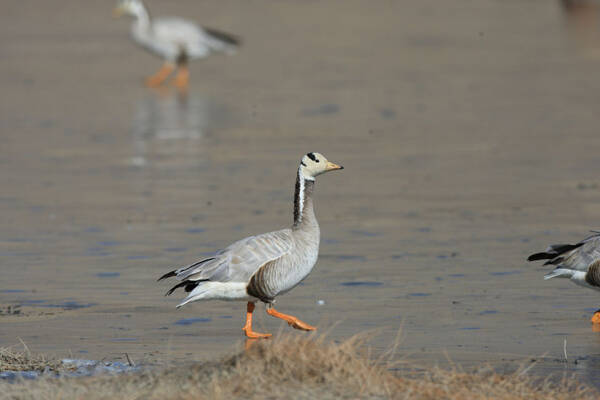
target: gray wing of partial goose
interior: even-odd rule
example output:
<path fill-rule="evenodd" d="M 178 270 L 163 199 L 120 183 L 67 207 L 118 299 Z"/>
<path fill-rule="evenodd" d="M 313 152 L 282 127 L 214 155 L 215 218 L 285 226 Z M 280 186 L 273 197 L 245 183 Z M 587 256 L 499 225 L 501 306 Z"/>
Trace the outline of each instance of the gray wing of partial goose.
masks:
<path fill-rule="evenodd" d="M 583 240 L 573 245 L 565 244 L 552 245 L 547 248 L 545 252 L 533 254 L 529 258 L 530 261 L 544 259 L 549 260 L 543 265 L 551 264 L 557 267 L 581 271 L 587 271 L 589 267 L 592 263 L 600 258 L 600 233 L 594 232 L 594 234 Z"/>
<path fill-rule="evenodd" d="M 294 243 L 290 229 L 284 229 L 255 236 L 251 236 L 238 241 L 215 254 L 215 256 L 177 270 L 172 273 L 178 280 L 197 281 L 207 280 L 221 282 L 247 282 L 257 269 L 269 262 L 291 253 Z"/>
<path fill-rule="evenodd" d="M 597 234 L 582 241 L 582 245 L 579 247 L 563 255 L 564 259 L 558 261 L 554 264 L 558 267 L 566 268 L 581 271 L 587 271 L 589 267 L 592 263 L 600 258 L 600 235 Z"/>

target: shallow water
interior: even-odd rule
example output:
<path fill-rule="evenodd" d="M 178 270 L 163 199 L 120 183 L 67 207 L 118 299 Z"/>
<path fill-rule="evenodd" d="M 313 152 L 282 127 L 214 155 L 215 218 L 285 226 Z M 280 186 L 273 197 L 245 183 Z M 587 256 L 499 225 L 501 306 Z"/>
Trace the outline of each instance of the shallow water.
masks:
<path fill-rule="evenodd" d="M 375 328 L 379 333 L 372 342 L 378 351 L 391 346 L 401 329 L 400 353 L 418 365 L 447 364 L 447 358 L 466 367 L 486 362 L 508 370 L 536 358 L 532 374 L 572 373 L 599 386 L 600 335 L 587 321 L 600 300 L 596 294 L 560 280 L 543 282 L 544 269 L 524 262 L 526 256 L 554 242 L 576 241 L 598 226 L 600 197 L 597 119 L 598 68 L 600 58 L 586 30 L 557 2 L 379 2 L 345 1 L 342 8 L 337 2 L 150 2 L 155 14 L 185 15 L 241 35 L 247 44 L 235 57 L 215 57 L 193 64 L 189 94 L 144 89 L 140 82 L 161 64 L 128 41 L 128 23 L 110 18 L 110 5 L 61 0 L 53 2 L 8 0 L 0 17 L 0 84 L 2 88 L 0 164 L 0 309 L 12 311 L 0 313 L 0 346 L 13 345 L 21 338 L 34 351 L 61 356 L 83 352 L 91 359 L 114 359 L 128 353 L 138 362 L 164 360 L 203 360 L 220 355 L 242 340 L 244 304 L 215 302 L 174 309 L 181 295 L 162 297 L 169 285 L 155 280 L 170 268 L 189 263 L 247 235 L 277 229 L 291 223 L 291 199 L 297 162 L 306 151 L 320 151 L 347 169 L 318 178 L 315 196 L 322 237 L 320 262 L 305 283 L 277 301 L 278 309 L 300 317 L 336 339 Z M 265 315 L 258 307 L 256 330 L 276 333 L 290 328 Z M 562 363 L 565 338 L 570 364 Z"/>
<path fill-rule="evenodd" d="M 102 361 L 79 359 L 62 359 L 62 364 L 67 370 L 64 372 L 59 373 L 51 371 L 48 367 L 45 371 L 8 371 L 0 372 L 0 381 L 12 383 L 17 382 L 21 379 L 36 379 L 42 377 L 72 377 L 95 376 L 105 374 L 117 374 L 129 372 L 139 372 L 144 368 L 130 364 L 117 361 Z"/>

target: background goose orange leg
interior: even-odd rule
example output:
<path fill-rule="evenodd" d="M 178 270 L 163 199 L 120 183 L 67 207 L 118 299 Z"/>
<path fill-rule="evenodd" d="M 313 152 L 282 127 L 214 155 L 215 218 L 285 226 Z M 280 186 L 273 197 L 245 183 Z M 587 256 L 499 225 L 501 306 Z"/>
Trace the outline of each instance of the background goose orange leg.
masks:
<path fill-rule="evenodd" d="M 178 67 L 178 71 L 176 76 L 174 82 L 175 85 L 178 89 L 183 90 L 187 89 L 189 81 L 189 69 L 186 63 Z"/>
<path fill-rule="evenodd" d="M 173 71 L 175 67 L 171 62 L 165 62 L 161 68 L 155 74 L 151 76 L 146 79 L 146 85 L 150 87 L 156 87 L 162 84 L 169 76 Z"/>
<path fill-rule="evenodd" d="M 288 324 L 294 328 L 307 331 L 311 331 L 316 330 L 316 328 L 304 322 L 293 316 L 281 313 L 274 309 L 272 305 L 268 303 L 267 308 L 267 313 L 274 317 L 279 318 L 285 320 Z"/>
<path fill-rule="evenodd" d="M 247 307 L 246 322 L 243 328 L 243 330 L 248 338 L 256 339 L 259 338 L 267 338 L 271 336 L 271 334 L 266 334 L 254 332 L 252 329 L 252 314 L 256 305 L 252 302 L 248 302 Z"/>

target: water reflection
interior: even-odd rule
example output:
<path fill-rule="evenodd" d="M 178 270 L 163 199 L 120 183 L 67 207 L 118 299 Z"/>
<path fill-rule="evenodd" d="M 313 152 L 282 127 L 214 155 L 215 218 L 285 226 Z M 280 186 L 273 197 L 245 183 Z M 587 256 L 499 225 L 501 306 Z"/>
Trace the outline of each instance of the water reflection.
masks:
<path fill-rule="evenodd" d="M 184 148 L 195 144 L 190 144 L 208 135 L 211 129 L 224 120 L 225 112 L 224 108 L 213 103 L 204 96 L 179 92 L 158 91 L 150 93 L 139 101 L 132 122 L 132 134 L 134 149 L 134 156 L 131 160 L 132 165 L 144 166 L 149 163 L 153 155 L 162 154 L 175 154 Z"/>
<path fill-rule="evenodd" d="M 560 0 L 564 13 L 567 18 L 568 26 L 579 46 L 580 46 L 589 53 L 600 56 L 600 1 L 596 0 Z"/>

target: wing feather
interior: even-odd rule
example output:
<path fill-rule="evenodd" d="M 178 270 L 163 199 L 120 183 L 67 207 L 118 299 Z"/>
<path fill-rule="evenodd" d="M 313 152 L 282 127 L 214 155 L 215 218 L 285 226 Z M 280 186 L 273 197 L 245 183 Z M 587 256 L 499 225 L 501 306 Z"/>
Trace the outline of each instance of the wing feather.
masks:
<path fill-rule="evenodd" d="M 531 261 L 542 259 L 549 259 L 544 265 L 550 264 L 554 265 L 558 268 L 563 268 L 580 271 L 587 271 L 590 265 L 595 261 L 600 259 L 600 234 L 594 231 L 594 234 L 573 245 L 563 244 L 549 246 L 544 253 L 537 253 L 530 256 L 528 260 Z"/>
<path fill-rule="evenodd" d="M 290 229 L 285 229 L 255 236 L 251 236 L 235 242 L 217 253 L 213 257 L 174 271 L 177 279 L 182 280 L 194 281 L 207 280 L 221 282 L 247 282 L 257 269 L 269 262 L 280 258 L 290 253 L 293 249 L 294 243 Z"/>
<path fill-rule="evenodd" d="M 212 29 L 208 28 L 203 28 L 191 21 L 179 18 L 169 18 L 164 18 L 154 19 L 152 26 L 152 34 L 156 41 L 161 42 L 163 47 L 168 47 L 173 51 L 178 52 L 182 50 L 186 51 L 190 57 L 201 57 L 206 55 L 210 51 L 220 51 L 233 52 L 239 45 L 239 40 L 236 36 Z"/>
<path fill-rule="evenodd" d="M 600 235 L 594 235 L 582 241 L 582 245 L 567 253 L 562 255 L 563 259 L 557 264 L 557 267 L 566 268 L 581 271 L 587 271 L 589 267 L 592 263 L 600 258 Z"/>

